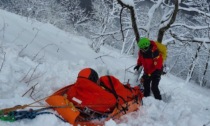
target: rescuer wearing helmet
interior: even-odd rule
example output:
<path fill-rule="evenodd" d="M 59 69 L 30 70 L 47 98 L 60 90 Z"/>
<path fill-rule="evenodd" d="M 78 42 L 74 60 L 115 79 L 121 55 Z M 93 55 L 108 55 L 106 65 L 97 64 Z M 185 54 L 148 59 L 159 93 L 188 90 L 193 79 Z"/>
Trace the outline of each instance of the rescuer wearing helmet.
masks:
<path fill-rule="evenodd" d="M 152 41 L 147 38 L 141 38 L 138 43 L 138 47 L 140 48 L 138 55 L 137 65 L 133 69 L 138 71 L 141 65 L 144 69 L 144 73 L 140 80 L 144 87 L 144 95 L 145 97 L 150 96 L 150 87 L 155 97 L 155 98 L 160 100 L 162 99 L 160 93 L 158 86 L 161 78 L 161 76 L 163 65 L 163 58 L 158 49 L 157 46 L 154 41 Z"/>

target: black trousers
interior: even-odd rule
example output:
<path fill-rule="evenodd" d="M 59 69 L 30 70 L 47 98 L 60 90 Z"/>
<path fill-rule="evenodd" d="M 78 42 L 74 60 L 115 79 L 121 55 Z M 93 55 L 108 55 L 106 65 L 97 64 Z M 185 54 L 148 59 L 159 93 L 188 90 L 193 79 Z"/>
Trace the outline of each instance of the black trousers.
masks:
<path fill-rule="evenodd" d="M 147 74 L 144 74 L 142 77 L 144 80 L 143 84 L 144 88 L 144 95 L 145 97 L 150 96 L 150 90 L 152 90 L 153 94 L 156 100 L 157 99 L 161 100 L 162 99 L 160 94 L 159 87 L 158 89 L 159 82 L 161 78 L 161 72 L 163 71 L 159 70 L 157 70 L 150 75 L 152 76 L 148 76 Z"/>

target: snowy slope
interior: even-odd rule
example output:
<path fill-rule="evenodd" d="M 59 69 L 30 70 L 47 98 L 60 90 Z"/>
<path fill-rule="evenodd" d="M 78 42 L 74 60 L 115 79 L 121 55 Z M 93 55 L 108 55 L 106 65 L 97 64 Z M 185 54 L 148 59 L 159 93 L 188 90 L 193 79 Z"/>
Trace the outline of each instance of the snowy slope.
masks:
<path fill-rule="evenodd" d="M 48 96 L 53 92 L 60 88 L 73 83 L 75 80 L 79 71 L 83 68 L 88 67 L 92 67 L 101 75 L 110 74 L 114 75 L 122 81 L 120 82 L 125 82 L 129 79 L 133 79 L 135 75 L 133 73 L 133 66 L 137 62 L 135 57 L 124 55 L 120 55 L 117 50 L 105 46 L 99 54 L 95 53 L 88 45 L 91 41 L 82 36 L 76 35 L 71 33 L 67 33 L 52 26 L 52 25 L 42 23 L 12 14 L 0 9 L 0 67 L 3 63 L 3 66 L 0 71 L 0 109 L 17 105 L 22 105 L 34 102 L 33 98 L 37 100 Z M 182 80 L 171 75 L 168 74 L 163 76 L 160 85 L 161 93 L 165 99 L 164 101 L 155 100 L 152 96 L 143 99 L 144 104 L 139 111 L 126 115 L 119 120 L 106 122 L 106 126 L 204 126 L 202 125 L 210 126 L 210 91 L 199 87 L 194 84 L 187 84 Z M 15 122 L 6 122 L 0 121 L 0 126 L 59 126 L 69 126 L 70 124 L 61 121 L 53 115 L 41 115 L 32 120 L 26 119 Z M 32 86 L 35 86 L 35 90 L 32 94 L 32 99 L 30 96 L 31 91 L 26 93 Z M 37 105 L 45 105 L 45 101 L 41 101 L 41 103 L 37 103 Z"/>

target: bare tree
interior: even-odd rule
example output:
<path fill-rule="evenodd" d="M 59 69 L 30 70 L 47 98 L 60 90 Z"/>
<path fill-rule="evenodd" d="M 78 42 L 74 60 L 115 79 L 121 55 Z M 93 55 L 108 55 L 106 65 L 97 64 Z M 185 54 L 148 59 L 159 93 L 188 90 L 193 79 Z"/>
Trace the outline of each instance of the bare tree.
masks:
<path fill-rule="evenodd" d="M 190 65 L 186 80 L 186 83 L 188 83 L 192 77 L 193 72 L 198 61 L 199 55 L 198 57 L 198 53 L 199 53 L 201 48 L 203 44 L 198 44 L 198 46 L 196 50 L 195 56 L 193 57 L 192 58 L 192 63 Z"/>
<path fill-rule="evenodd" d="M 59 9 L 58 10 L 63 12 L 63 17 L 66 21 L 66 25 L 73 25 L 73 27 L 76 31 L 78 27 L 84 23 L 89 19 L 88 16 L 85 11 L 86 11 L 85 9 L 81 8 L 80 3 L 80 1 L 78 0 L 73 0 L 75 1 L 69 0 L 63 0 L 57 3 L 60 5 L 61 5 Z"/>
<path fill-rule="evenodd" d="M 197 44 L 197 49 L 192 50 L 194 55 L 188 59 L 188 64 L 182 62 L 181 68 L 184 64 L 189 67 L 184 67 L 179 73 L 186 76 L 186 82 L 190 82 L 188 81 L 193 78 L 195 79 L 197 75 L 198 76 L 202 75 L 199 82 L 202 83 L 204 77 L 207 74 L 208 64 L 204 65 L 200 63 L 202 58 L 199 56 L 209 51 L 208 47 L 205 45 L 209 43 L 209 38 L 205 34 L 208 27 L 204 21 L 204 18 L 210 17 L 209 12 L 207 1 L 205 0 L 202 1 L 202 4 L 198 4 L 197 2 L 187 1 L 183 1 L 177 0 L 173 1 L 169 0 L 168 1 L 162 0 L 154 1 L 152 0 L 153 4 L 149 9 L 147 18 L 148 20 L 145 27 L 140 27 L 146 31 L 146 32 L 140 36 L 155 37 L 150 34 L 154 28 L 155 25 L 156 31 L 158 31 L 157 40 L 159 42 L 166 41 L 168 42 L 176 40 L 175 45 L 178 41 L 185 45 L 183 49 L 187 47 L 196 48 Z M 133 19 L 135 19 L 136 15 L 132 9 L 135 7 L 126 3 L 125 1 L 117 0 L 120 5 L 121 5 L 122 9 L 127 8 L 130 10 L 131 14 L 135 15 Z M 160 7 L 162 10 L 162 19 L 157 23 L 153 26 L 153 20 L 158 9 L 160 10 Z M 135 29 L 139 29 L 137 26 L 136 22 L 131 19 L 132 24 L 134 32 L 136 37 L 136 41 L 138 41 L 139 36 L 135 34 L 138 33 Z M 187 11 L 194 12 L 193 15 L 198 15 L 198 17 L 193 17 L 195 18 L 194 22 L 190 20 L 192 13 L 187 13 Z M 168 34 L 169 28 L 174 33 Z M 182 18 L 181 15 L 187 15 L 186 18 Z M 202 70 L 199 68 L 204 68 L 203 72 L 197 72 Z M 177 15 L 180 20 L 176 21 Z M 201 51 L 201 49 L 205 49 L 206 48 L 205 52 Z M 207 54 L 207 59 L 209 59 L 209 54 Z M 189 25 L 187 24 L 195 24 L 193 25 Z M 209 60 L 205 61 L 208 63 Z M 167 39 L 164 39 L 164 35 L 165 37 Z M 120 18 L 123 19 L 123 17 Z M 201 36 L 200 37 L 195 36 Z M 178 59 L 181 60 L 183 59 Z"/>
<path fill-rule="evenodd" d="M 196 81 L 203 87 L 204 83 L 209 83 L 207 79 L 206 81 L 204 77 L 209 75 L 208 71 L 209 53 L 209 46 L 210 42 L 209 35 L 209 22 L 208 24 L 210 18 L 209 11 L 209 7 L 205 6 L 208 5 L 208 4 L 206 0 L 204 0 L 199 3 L 195 2 L 197 1 L 191 2 L 193 1 L 185 1 L 181 4 L 185 6 L 183 6 L 179 9 L 185 17 L 184 20 L 180 18 L 180 22 L 181 20 L 185 21 L 183 23 L 179 22 L 175 23 L 171 26 L 174 32 L 170 35 L 178 41 L 176 42 L 186 43 L 187 41 L 187 47 L 195 48 L 197 44 L 197 49 L 195 49 L 190 53 L 195 55 L 191 58 L 187 56 L 183 59 L 186 62 L 182 62 L 182 66 L 187 66 L 183 75 L 187 74 L 186 75 L 186 82 L 189 82 L 190 78 Z M 189 15 L 189 13 L 187 12 L 189 12 L 194 15 Z"/>
<path fill-rule="evenodd" d="M 175 0 L 173 1 L 174 3 L 174 11 L 170 12 L 169 10 L 170 13 L 166 13 L 166 15 L 164 15 L 161 21 L 160 28 L 158 32 L 158 36 L 157 40 L 158 42 L 162 42 L 165 31 L 168 30 L 175 21 L 178 11 L 179 7 L 179 0 Z"/>
<path fill-rule="evenodd" d="M 0 62 L 1 60 L 0 69 L 0 73 L 2 70 L 5 62 L 6 52 L 5 53 L 1 47 L 0 50 Z"/>
<path fill-rule="evenodd" d="M 122 11 L 124 7 L 128 8 L 130 10 L 130 14 L 132 23 L 132 27 L 134 31 L 136 39 L 136 42 L 138 42 L 140 38 L 140 37 L 137 25 L 136 20 L 136 16 L 134 8 L 134 4 L 132 5 L 127 4 L 129 3 L 125 3 L 120 0 L 117 0 L 120 5 L 122 6 Z"/>

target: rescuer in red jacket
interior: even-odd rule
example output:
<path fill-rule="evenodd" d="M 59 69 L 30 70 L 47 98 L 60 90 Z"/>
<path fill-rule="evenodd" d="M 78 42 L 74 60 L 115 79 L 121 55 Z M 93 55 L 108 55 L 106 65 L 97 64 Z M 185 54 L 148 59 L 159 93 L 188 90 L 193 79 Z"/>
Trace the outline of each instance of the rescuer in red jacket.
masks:
<path fill-rule="evenodd" d="M 154 41 L 151 41 L 147 38 L 141 38 L 138 43 L 138 45 L 140 49 L 138 55 L 137 65 L 134 68 L 134 70 L 139 70 L 140 66 L 143 66 L 144 70 L 144 73 L 142 77 L 141 78 L 141 83 L 143 83 L 144 89 L 144 95 L 145 97 L 150 96 L 150 87 L 155 97 L 155 98 L 160 100 L 162 99 L 160 93 L 158 86 L 161 78 L 161 76 L 163 65 L 163 58 L 158 49 L 157 46 Z"/>

